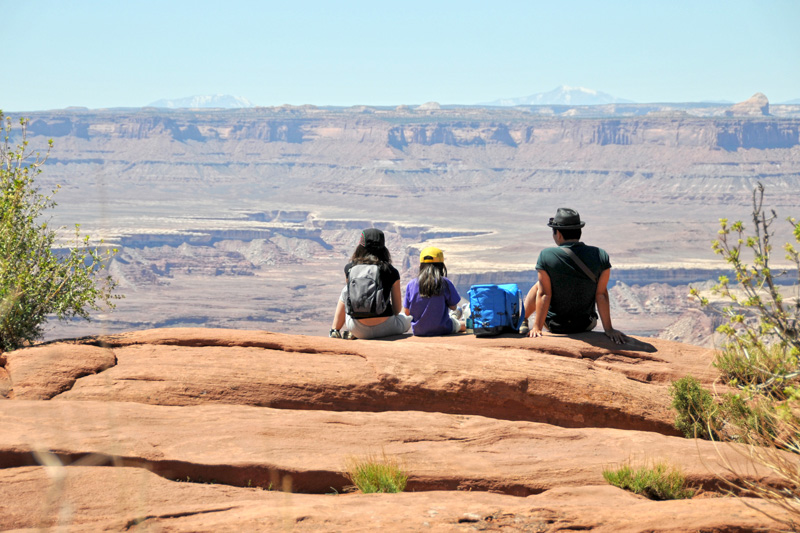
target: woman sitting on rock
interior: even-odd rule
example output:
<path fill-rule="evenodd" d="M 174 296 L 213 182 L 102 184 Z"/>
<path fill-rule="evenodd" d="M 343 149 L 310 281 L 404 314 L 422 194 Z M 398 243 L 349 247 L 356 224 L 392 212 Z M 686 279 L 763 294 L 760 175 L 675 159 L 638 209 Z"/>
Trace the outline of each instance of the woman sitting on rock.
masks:
<path fill-rule="evenodd" d="M 460 297 L 454 285 L 447 277 L 447 270 L 444 262 L 442 249 L 434 247 L 427 247 L 421 251 L 418 277 L 409 282 L 406 288 L 403 301 L 404 312 L 412 317 L 412 331 L 415 336 L 438 336 L 465 331 L 465 322 L 459 320 L 461 311 L 458 307 Z"/>
<path fill-rule="evenodd" d="M 330 332 L 330 337 L 371 339 L 401 334 L 409 330 L 411 323 L 411 317 L 402 313 L 400 278 L 399 272 L 391 263 L 391 254 L 385 246 L 385 238 L 383 232 L 375 228 L 370 228 L 362 231 L 359 243 L 352 255 L 350 261 L 344 268 L 346 284 L 340 295 Z M 346 324 L 348 331 L 342 334 L 341 329 Z"/>

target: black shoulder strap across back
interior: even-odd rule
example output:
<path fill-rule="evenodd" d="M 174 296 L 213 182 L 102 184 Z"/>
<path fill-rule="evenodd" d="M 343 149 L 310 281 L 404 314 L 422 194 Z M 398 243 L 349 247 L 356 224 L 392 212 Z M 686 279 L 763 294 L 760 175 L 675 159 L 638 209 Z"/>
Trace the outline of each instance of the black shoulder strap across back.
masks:
<path fill-rule="evenodd" d="M 575 263 L 589 278 L 589 279 L 595 283 L 597 283 L 597 277 L 587 266 L 570 248 L 566 247 L 561 247 L 570 257 Z"/>

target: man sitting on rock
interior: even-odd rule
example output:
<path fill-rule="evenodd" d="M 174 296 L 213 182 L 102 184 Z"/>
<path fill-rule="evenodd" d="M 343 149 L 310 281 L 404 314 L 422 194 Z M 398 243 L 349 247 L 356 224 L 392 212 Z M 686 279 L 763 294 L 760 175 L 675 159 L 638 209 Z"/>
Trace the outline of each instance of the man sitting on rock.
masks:
<path fill-rule="evenodd" d="M 594 329 L 597 323 L 598 312 L 606 335 L 618 344 L 627 342 L 627 336 L 612 327 L 608 287 L 611 266 L 608 254 L 604 250 L 580 242 L 581 234 L 584 225 L 577 211 L 567 208 L 558 208 L 556 216 L 550 219 L 548 225 L 553 231 L 553 239 L 558 246 L 541 250 L 536 266 L 538 280 L 525 297 L 525 319 L 519 333 L 535 337 L 542 337 L 545 326 L 551 333 L 577 333 Z M 534 323 L 529 328 L 528 317 L 535 312 Z"/>

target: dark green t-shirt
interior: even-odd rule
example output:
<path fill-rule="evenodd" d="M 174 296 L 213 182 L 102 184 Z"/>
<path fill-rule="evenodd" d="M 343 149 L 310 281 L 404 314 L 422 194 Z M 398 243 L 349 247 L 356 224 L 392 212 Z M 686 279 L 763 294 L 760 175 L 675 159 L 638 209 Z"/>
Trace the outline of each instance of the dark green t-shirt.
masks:
<path fill-rule="evenodd" d="M 552 296 L 546 321 L 550 330 L 555 333 L 574 333 L 586 330 L 592 319 L 598 317 L 595 308 L 595 297 L 597 284 L 591 280 L 586 275 L 561 248 L 569 247 L 598 278 L 604 270 L 611 268 L 608 254 L 602 249 L 579 242 L 574 242 L 544 249 L 540 253 L 536 266 L 537 271 L 545 271 L 551 280 Z"/>

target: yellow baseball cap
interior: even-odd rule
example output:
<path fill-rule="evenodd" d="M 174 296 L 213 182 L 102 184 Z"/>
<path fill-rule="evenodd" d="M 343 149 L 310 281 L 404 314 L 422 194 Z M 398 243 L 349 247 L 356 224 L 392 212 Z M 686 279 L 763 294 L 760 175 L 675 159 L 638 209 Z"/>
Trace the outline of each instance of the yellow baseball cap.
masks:
<path fill-rule="evenodd" d="M 420 263 L 444 263 L 443 253 L 441 249 L 434 247 L 425 247 L 420 253 Z"/>

